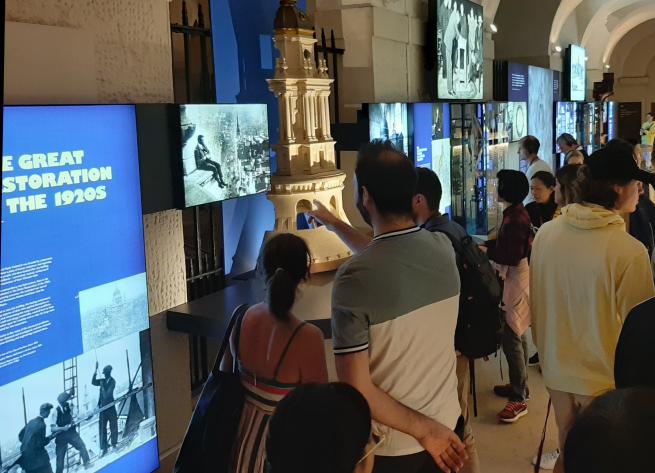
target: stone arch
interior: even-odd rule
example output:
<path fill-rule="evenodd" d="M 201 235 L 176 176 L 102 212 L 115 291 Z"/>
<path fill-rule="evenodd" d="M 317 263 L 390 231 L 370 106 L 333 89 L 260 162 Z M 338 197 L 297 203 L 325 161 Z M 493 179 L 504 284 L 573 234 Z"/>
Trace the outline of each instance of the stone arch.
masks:
<path fill-rule="evenodd" d="M 655 18 L 655 4 L 651 4 L 643 7 L 635 11 L 627 17 L 618 25 L 613 29 L 602 56 L 602 62 L 607 63 L 614 49 L 621 39 L 633 29 L 637 27 L 641 24 Z"/>
<path fill-rule="evenodd" d="M 313 208 L 313 207 L 310 201 L 306 199 L 300 199 L 296 204 L 296 213 L 301 213 L 310 212 Z"/>
<path fill-rule="evenodd" d="M 338 201 L 336 195 L 334 195 L 330 198 L 329 205 L 330 206 L 329 208 L 333 213 L 338 214 L 339 210 Z"/>
<path fill-rule="evenodd" d="M 655 19 L 642 24 L 632 30 L 621 39 L 614 49 L 609 61 L 617 77 L 635 77 L 646 76 L 651 61 L 655 56 L 655 50 L 651 46 L 655 41 Z"/>

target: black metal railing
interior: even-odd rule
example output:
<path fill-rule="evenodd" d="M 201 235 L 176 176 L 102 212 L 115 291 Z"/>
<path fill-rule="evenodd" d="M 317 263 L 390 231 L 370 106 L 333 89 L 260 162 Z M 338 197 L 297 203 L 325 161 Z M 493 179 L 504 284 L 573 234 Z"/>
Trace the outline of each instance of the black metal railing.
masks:
<path fill-rule="evenodd" d="M 216 103 L 215 84 L 213 75 L 211 33 L 210 21 L 205 21 L 205 11 L 209 11 L 208 2 L 198 2 L 195 20 L 191 24 L 186 1 L 175 1 L 170 4 L 171 18 L 176 18 L 181 12 L 181 23 L 171 23 L 171 37 L 173 56 L 173 68 L 175 99 L 176 103 Z M 189 301 L 194 300 L 223 288 L 225 284 L 223 249 L 222 207 L 220 203 L 214 203 L 183 210 L 187 295 Z M 209 351 L 206 337 L 190 336 L 189 340 L 190 358 L 191 387 L 194 392 L 198 391 L 206 381 L 209 371 Z M 177 70 L 178 60 L 181 60 L 184 66 Z"/>
<path fill-rule="evenodd" d="M 331 118 L 333 123 L 340 123 L 339 78 L 339 57 L 344 55 L 345 49 L 336 47 L 335 35 L 333 30 L 330 31 L 330 41 L 328 46 L 326 38 L 325 30 L 321 29 L 320 37 L 317 42 L 315 49 L 315 59 L 316 65 L 318 68 L 320 56 L 325 60 L 328 68 L 328 73 L 334 81 L 333 86 L 333 90 L 331 96 Z"/>

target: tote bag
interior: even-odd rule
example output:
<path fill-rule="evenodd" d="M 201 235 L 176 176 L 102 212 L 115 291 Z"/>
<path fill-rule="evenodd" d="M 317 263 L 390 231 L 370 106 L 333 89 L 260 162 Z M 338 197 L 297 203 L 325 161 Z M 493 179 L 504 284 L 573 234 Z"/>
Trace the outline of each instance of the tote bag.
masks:
<path fill-rule="evenodd" d="M 226 335 L 221 345 L 213 368 L 205 384 L 195 409 L 175 465 L 175 473 L 227 473 L 244 403 L 244 392 L 241 384 L 236 357 L 233 357 L 233 369 L 231 373 L 220 371 L 220 365 L 225 353 L 229 348 L 230 335 L 233 329 L 236 329 L 235 347 L 238 354 L 241 323 L 243 316 L 247 309 L 248 305 L 241 305 L 233 312 Z"/>

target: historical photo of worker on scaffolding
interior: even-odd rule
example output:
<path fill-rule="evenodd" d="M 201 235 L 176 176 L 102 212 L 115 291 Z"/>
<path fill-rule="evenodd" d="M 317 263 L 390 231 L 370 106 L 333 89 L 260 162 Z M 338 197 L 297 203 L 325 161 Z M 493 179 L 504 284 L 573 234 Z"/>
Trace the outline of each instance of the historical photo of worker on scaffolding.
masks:
<path fill-rule="evenodd" d="M 223 104 L 219 105 L 181 105 L 181 126 L 185 203 L 187 207 L 239 197 L 269 190 L 270 184 L 270 155 L 266 106 L 258 104 Z"/>
<path fill-rule="evenodd" d="M 125 336 L 126 337 L 0 387 L 0 417 L 2 425 L 0 432 L 0 472 L 33 473 L 96 472 L 156 437 L 155 412 L 149 330 Z"/>

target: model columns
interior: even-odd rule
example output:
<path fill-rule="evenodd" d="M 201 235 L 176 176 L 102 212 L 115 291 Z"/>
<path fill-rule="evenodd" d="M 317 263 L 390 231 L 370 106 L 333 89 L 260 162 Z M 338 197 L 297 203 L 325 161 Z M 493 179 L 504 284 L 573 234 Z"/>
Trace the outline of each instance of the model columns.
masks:
<path fill-rule="evenodd" d="M 330 126 L 329 107 L 329 91 L 325 92 L 321 91 L 318 94 L 320 117 L 320 125 L 322 138 L 325 140 L 330 140 L 331 138 Z"/>

